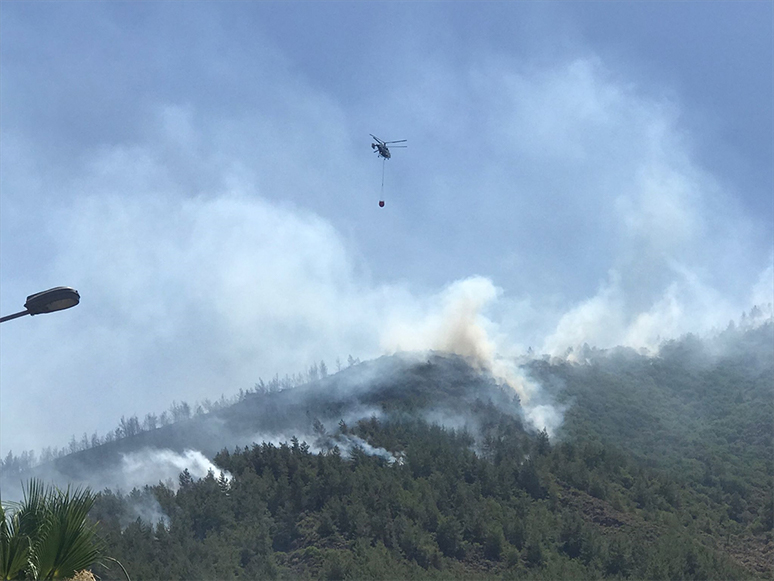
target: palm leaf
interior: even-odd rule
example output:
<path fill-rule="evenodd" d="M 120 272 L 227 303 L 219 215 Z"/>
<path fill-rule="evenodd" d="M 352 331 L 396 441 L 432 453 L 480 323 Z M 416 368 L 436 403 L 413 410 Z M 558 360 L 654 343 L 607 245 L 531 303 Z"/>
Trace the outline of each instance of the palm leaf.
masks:
<path fill-rule="evenodd" d="M 31 561 L 35 564 L 36 574 L 39 579 L 53 579 L 72 576 L 76 572 L 90 567 L 98 562 L 103 547 L 96 533 L 96 526 L 88 523 L 87 516 L 94 502 L 94 496 L 88 489 L 71 491 L 69 487 L 66 491 L 52 490 L 47 494 L 49 509 L 46 513 L 44 521 L 40 524 L 39 533 L 31 549 Z"/>
<path fill-rule="evenodd" d="M 16 513 L 18 517 L 18 534 L 26 536 L 31 539 L 35 538 L 41 525 L 45 521 L 47 510 L 47 504 L 50 494 L 45 488 L 42 482 L 36 479 L 31 479 L 26 487 L 23 487 L 23 501 L 19 503 Z"/>
<path fill-rule="evenodd" d="M 18 519 L 16 514 L 7 512 L 0 501 L 0 578 L 8 580 L 20 577 L 28 563 L 30 544 L 28 537 L 18 534 Z"/>
<path fill-rule="evenodd" d="M 37 579 L 55 579 L 73 576 L 76 572 L 93 567 L 100 559 L 103 545 L 96 532 L 96 524 L 89 524 L 87 517 L 96 497 L 87 489 L 76 489 L 72 492 L 69 487 L 64 492 L 53 487 L 45 487 L 41 481 L 32 479 L 24 490 L 24 498 L 12 514 L 7 515 L 4 508 L 0 514 L 0 575 L 1 579 L 17 579 L 23 577 Z"/>

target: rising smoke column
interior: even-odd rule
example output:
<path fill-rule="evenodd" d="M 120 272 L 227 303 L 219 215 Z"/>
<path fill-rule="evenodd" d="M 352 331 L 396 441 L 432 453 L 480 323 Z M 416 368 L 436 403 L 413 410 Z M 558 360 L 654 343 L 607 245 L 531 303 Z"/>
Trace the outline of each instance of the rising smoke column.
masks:
<path fill-rule="evenodd" d="M 221 474 L 230 482 L 231 474 L 221 470 L 199 451 L 189 449 L 180 454 L 169 449 L 159 449 L 145 448 L 139 451 L 123 455 L 121 464 L 120 481 L 113 484 L 113 486 L 130 488 L 142 486 L 150 482 L 171 482 L 174 490 L 178 485 L 178 476 L 186 469 L 193 478 L 204 478 L 210 472 L 217 476 Z"/>
<path fill-rule="evenodd" d="M 477 276 L 454 282 L 432 300 L 424 312 L 414 314 L 411 320 L 402 319 L 391 322 L 382 340 L 383 347 L 389 354 L 400 350 L 421 351 L 434 350 L 456 354 L 465 358 L 475 367 L 484 372 L 490 373 L 499 384 L 509 386 L 519 396 L 526 420 L 535 429 L 546 429 L 549 435 L 553 435 L 562 422 L 563 410 L 555 404 L 537 382 L 527 376 L 518 365 L 518 351 L 505 334 L 500 332 L 497 324 L 484 315 L 486 308 L 500 298 L 502 291 L 488 278 Z"/>

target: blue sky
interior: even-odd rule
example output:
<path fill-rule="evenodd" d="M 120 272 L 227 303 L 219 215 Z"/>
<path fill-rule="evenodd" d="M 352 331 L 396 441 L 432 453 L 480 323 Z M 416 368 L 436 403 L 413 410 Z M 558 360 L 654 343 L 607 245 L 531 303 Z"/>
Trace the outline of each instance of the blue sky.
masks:
<path fill-rule="evenodd" d="M 772 301 L 774 229 L 774 2 L 184 2 L 5 2 L 0 8 L 0 312 L 17 312 L 28 294 L 57 285 L 74 286 L 83 296 L 81 305 L 64 313 L 6 322 L 0 330 L 0 452 L 65 444 L 70 435 L 110 430 L 122 415 L 164 411 L 173 400 L 213 399 L 274 375 L 300 372 L 315 361 L 373 357 L 396 349 L 439 347 L 443 318 L 471 312 L 497 356 L 510 357 L 529 348 L 558 355 L 574 345 L 653 347 L 661 338 L 722 327 L 756 303 Z M 369 134 L 409 142 L 385 164 L 384 209 L 378 207 L 383 164 L 371 152 Z"/>

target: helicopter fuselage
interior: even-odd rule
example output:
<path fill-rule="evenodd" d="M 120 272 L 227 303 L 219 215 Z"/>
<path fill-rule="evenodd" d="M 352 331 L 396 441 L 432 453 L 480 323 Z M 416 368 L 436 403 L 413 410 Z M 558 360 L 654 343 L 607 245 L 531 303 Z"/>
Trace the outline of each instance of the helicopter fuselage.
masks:
<path fill-rule="evenodd" d="M 389 150 L 386 145 L 378 143 L 372 143 L 372 149 L 374 149 L 378 156 L 386 159 L 390 159 L 391 155 Z"/>

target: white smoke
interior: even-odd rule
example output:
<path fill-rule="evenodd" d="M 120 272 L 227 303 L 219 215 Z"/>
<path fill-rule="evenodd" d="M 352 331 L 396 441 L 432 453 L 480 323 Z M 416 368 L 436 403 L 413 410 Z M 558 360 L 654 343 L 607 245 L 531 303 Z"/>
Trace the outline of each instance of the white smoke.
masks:
<path fill-rule="evenodd" d="M 210 471 L 216 476 L 223 475 L 227 481 L 231 481 L 232 475 L 227 471 L 222 471 L 200 452 L 195 450 L 186 450 L 181 454 L 168 449 L 158 449 L 146 448 L 136 452 L 122 455 L 120 479 L 112 485 L 117 488 L 125 487 L 129 489 L 155 483 L 162 482 L 176 490 L 179 484 L 179 475 L 186 470 L 196 479 L 204 478 Z"/>
<path fill-rule="evenodd" d="M 401 89 L 417 116 L 416 133 L 428 137 L 448 128 L 448 115 L 424 115 L 426 111 L 456 111 L 463 102 L 483 117 L 458 120 L 460 135 L 479 140 L 465 151 L 442 147 L 435 161 L 403 176 L 421 196 L 406 196 L 400 214 L 380 214 L 377 220 L 362 204 L 362 154 L 346 129 L 350 111 L 282 77 L 288 110 L 249 106 L 249 117 L 213 116 L 204 105 L 157 104 L 149 131 L 135 141 L 77 151 L 81 159 L 60 176 L 45 160 L 47 127 L 39 134 L 3 136 L 13 162 L 4 164 L 4 233 L 9 238 L 4 263 L 34 269 L 4 281 L 4 297 L 24 297 L 42 280 L 77 286 L 83 294 L 82 307 L 27 324 L 3 325 L 2 376 L 5 389 L 0 444 L 4 451 L 64 444 L 76 416 L 87 431 L 112 429 L 112 418 L 159 409 L 171 399 L 204 399 L 224 385 L 235 390 L 263 376 L 297 370 L 311 361 L 354 354 L 367 359 L 383 349 L 438 349 L 467 356 L 517 392 L 533 425 L 548 428 L 559 421 L 539 389 L 516 364 L 524 335 L 545 354 L 562 355 L 582 344 L 655 348 L 662 339 L 726 324 L 754 305 L 771 303 L 774 276 L 771 265 L 760 276 L 755 220 L 734 208 L 734 191 L 726 191 L 698 165 L 681 122 L 680 104 L 648 96 L 609 72 L 600 60 L 580 58 L 532 72 L 488 61 L 471 61 L 472 70 L 447 75 Z M 531 301 L 529 317 L 493 317 L 489 310 L 507 303 L 493 281 Z M 458 280 L 439 293 L 411 293 L 394 280 L 434 286 L 474 271 L 492 275 Z M 332 135 L 324 156 L 313 155 L 317 137 Z M 258 146 L 271 142 L 271 155 L 255 155 Z M 461 215 L 471 219 L 463 228 L 449 228 Z M 91 414 L 82 415 L 82 401 L 92 403 Z M 24 418 L 41 418 L 32 430 Z"/>
<path fill-rule="evenodd" d="M 285 433 L 255 433 L 251 439 L 252 442 L 270 444 L 276 446 L 287 445 L 294 438 L 300 442 L 305 442 L 313 454 L 327 453 L 337 446 L 343 456 L 350 456 L 354 450 L 358 449 L 367 455 L 379 457 L 392 464 L 400 460 L 401 454 L 394 454 L 383 448 L 373 446 L 365 440 L 353 434 L 338 432 L 336 428 L 330 428 L 326 427 L 326 432 L 322 434 L 306 434 L 296 429 L 292 429 Z M 345 423 L 355 423 L 362 419 L 382 416 L 381 412 L 374 409 L 366 413 L 349 412 L 346 417 Z"/>
<path fill-rule="evenodd" d="M 562 423 L 563 410 L 555 405 L 537 382 L 526 375 L 518 363 L 520 352 L 505 333 L 500 332 L 498 325 L 484 314 L 487 308 L 502 295 L 502 290 L 498 288 L 488 278 L 476 276 L 455 282 L 449 286 L 433 300 L 425 313 L 415 313 L 415 317 L 410 320 L 400 319 L 393 322 L 387 329 L 381 344 L 388 353 L 403 350 L 419 351 L 436 350 L 460 355 L 482 370 L 490 373 L 500 383 L 513 389 L 519 397 L 527 422 L 536 429 L 545 429 L 551 436 Z"/>
<path fill-rule="evenodd" d="M 144 488 L 142 489 L 136 488 L 126 497 L 127 503 L 127 512 L 121 520 L 121 527 L 125 527 L 139 519 L 143 522 L 155 525 L 159 523 L 168 529 L 170 521 L 169 515 L 164 512 L 159 502 L 151 489 Z"/>
<path fill-rule="evenodd" d="M 159 520 L 159 518 L 145 518 L 154 514 L 163 516 L 160 508 L 153 504 L 141 490 L 147 485 L 163 484 L 174 491 L 179 488 L 179 476 L 186 469 L 194 479 L 205 478 L 210 471 L 216 478 L 222 475 L 229 483 L 233 476 L 227 471 L 223 471 L 198 450 L 187 449 L 180 453 L 164 448 L 144 448 L 135 452 L 121 454 L 120 465 L 114 468 L 83 471 L 77 475 L 63 473 L 56 469 L 53 464 L 38 466 L 30 475 L 52 482 L 57 486 L 64 488 L 68 485 L 88 487 L 93 490 L 109 489 L 119 491 L 133 491 L 130 497 L 139 491 L 144 500 L 132 499 L 132 506 L 136 505 L 134 518 L 140 517 L 149 522 Z M 1 484 L 3 501 L 19 501 L 22 497 L 22 482 L 11 479 L 3 478 Z"/>
<path fill-rule="evenodd" d="M 740 210 L 732 191 L 723 186 L 711 172 L 701 166 L 692 154 L 690 136 L 681 130 L 674 103 L 667 107 L 646 100 L 631 109 L 636 115 L 621 128 L 640 127 L 629 136 L 640 152 L 628 160 L 627 172 L 601 207 L 610 212 L 607 223 L 599 225 L 609 230 L 610 263 L 607 275 L 598 285 L 596 292 L 565 308 L 552 332 L 546 334 L 542 351 L 553 356 L 562 356 L 586 343 L 601 348 L 611 348 L 619 345 L 656 352 L 661 341 L 687 333 L 708 334 L 727 324 L 755 304 L 771 302 L 774 289 L 770 258 L 761 275 L 760 225 Z M 590 253 L 601 249 L 588 240 Z"/>
<path fill-rule="evenodd" d="M 765 268 L 748 294 L 749 300 L 727 297 L 720 291 L 704 281 L 695 271 L 683 266 L 672 265 L 673 278 L 662 291 L 650 297 L 642 304 L 626 290 L 626 284 L 617 272 L 611 273 L 610 280 L 602 286 L 597 294 L 573 307 L 561 316 L 554 331 L 546 337 L 541 351 L 555 357 L 565 357 L 569 353 L 575 352 L 585 344 L 601 348 L 620 346 L 630 347 L 645 352 L 656 353 L 663 342 L 688 333 L 710 336 L 722 330 L 731 321 L 737 321 L 743 313 L 753 308 L 760 323 L 770 319 L 774 294 L 774 276 L 772 266 Z M 747 324 L 753 324 L 750 318 Z"/>
<path fill-rule="evenodd" d="M 384 448 L 371 446 L 368 442 L 357 436 L 350 434 L 339 434 L 332 441 L 338 446 L 343 454 L 351 456 L 356 449 L 361 451 L 367 455 L 379 457 L 385 460 L 391 465 L 401 459 Z"/>
<path fill-rule="evenodd" d="M 762 319 L 771 318 L 774 314 L 774 257 L 772 257 L 769 264 L 763 271 L 751 292 L 750 304 L 757 306 L 763 311 L 762 315 Z"/>

